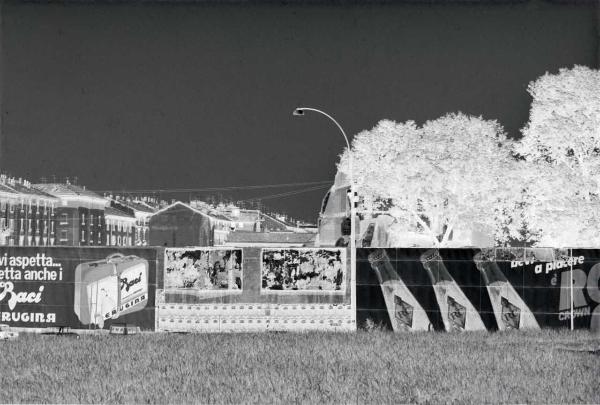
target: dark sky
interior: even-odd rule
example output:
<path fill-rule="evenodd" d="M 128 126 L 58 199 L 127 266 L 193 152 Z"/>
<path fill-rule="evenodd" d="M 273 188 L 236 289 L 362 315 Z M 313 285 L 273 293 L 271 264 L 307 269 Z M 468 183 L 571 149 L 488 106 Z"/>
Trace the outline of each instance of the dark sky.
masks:
<path fill-rule="evenodd" d="M 541 74 L 577 64 L 597 67 L 596 10 L 590 5 L 577 6 L 533 1 L 510 5 L 426 5 L 422 4 L 342 6 L 266 4 L 260 5 L 75 4 L 5 3 L 2 13 L 3 119 L 2 170 L 37 181 L 42 176 L 78 176 L 81 183 L 98 190 L 194 188 L 332 180 L 338 155 L 345 144 L 337 129 L 320 115 L 294 119 L 290 112 L 299 104 L 325 109 L 337 118 L 350 135 L 372 127 L 381 119 L 426 121 L 455 110 L 499 120 L 514 137 L 527 118 L 530 99 L 526 92 L 527 83 Z M 315 220 L 324 190 L 264 202 L 298 217 Z M 250 191 L 237 197 L 273 194 L 290 189 Z"/>

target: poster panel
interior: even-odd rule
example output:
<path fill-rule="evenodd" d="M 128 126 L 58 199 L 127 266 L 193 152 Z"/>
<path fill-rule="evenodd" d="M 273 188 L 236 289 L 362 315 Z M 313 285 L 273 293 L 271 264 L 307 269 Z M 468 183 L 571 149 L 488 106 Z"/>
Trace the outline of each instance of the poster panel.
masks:
<path fill-rule="evenodd" d="M 113 323 L 126 323 L 138 326 L 144 330 L 154 330 L 154 302 L 156 270 L 156 249 L 133 249 L 58 247 L 0 247 L 0 322 L 15 327 L 31 328 L 68 327 L 75 329 L 108 329 Z"/>
<path fill-rule="evenodd" d="M 542 327 L 570 327 L 579 328 L 600 329 L 600 286 L 600 252 L 596 250 L 577 249 L 474 249 L 359 249 L 357 271 L 357 322 L 361 325 L 377 324 L 396 331 L 407 330 L 479 330 L 538 329 Z"/>
<path fill-rule="evenodd" d="M 345 294 L 346 283 L 345 251 L 338 249 L 297 248 L 293 249 L 262 249 L 261 273 L 262 277 L 262 293 L 334 293 Z"/>
<path fill-rule="evenodd" d="M 242 249 L 201 248 L 167 248 L 165 252 L 164 267 L 165 265 L 164 284 L 165 291 L 177 291 L 181 293 L 201 296 L 224 292 L 234 292 L 241 293 L 243 276 L 242 269 Z"/>
<path fill-rule="evenodd" d="M 157 331 L 208 332 L 314 330 L 355 330 L 354 312 L 351 307 L 346 248 L 323 249 L 305 248 L 219 248 L 194 247 L 190 248 L 166 248 L 165 252 L 163 281 L 157 293 Z M 223 273 L 220 277 L 216 276 L 219 271 Z"/>

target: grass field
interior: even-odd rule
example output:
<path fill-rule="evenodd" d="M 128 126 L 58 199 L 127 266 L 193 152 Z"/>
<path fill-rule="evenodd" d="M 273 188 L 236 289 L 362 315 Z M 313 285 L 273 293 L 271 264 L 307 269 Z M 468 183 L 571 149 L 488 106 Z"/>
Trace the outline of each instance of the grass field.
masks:
<path fill-rule="evenodd" d="M 600 350 L 600 338 L 587 332 L 547 331 L 539 332 L 483 333 L 447 334 L 443 333 L 399 334 L 378 331 L 349 334 L 308 333 L 304 334 L 226 334 L 186 335 L 151 334 L 128 336 L 83 336 L 79 339 L 51 336 L 23 335 L 16 341 L 0 342 L 0 403 L 235 403 L 300 402 L 304 403 L 467 402 L 600 403 L 600 354 L 590 352 Z"/>

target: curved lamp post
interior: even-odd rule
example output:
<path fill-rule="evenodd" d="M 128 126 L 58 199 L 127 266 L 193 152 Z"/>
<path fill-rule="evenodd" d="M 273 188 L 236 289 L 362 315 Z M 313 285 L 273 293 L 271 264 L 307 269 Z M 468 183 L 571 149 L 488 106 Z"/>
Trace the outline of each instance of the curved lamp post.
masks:
<path fill-rule="evenodd" d="M 356 234 L 355 224 L 356 216 L 356 195 L 353 178 L 353 160 L 351 150 L 350 143 L 341 125 L 330 115 L 318 109 L 307 107 L 298 107 L 293 112 L 293 116 L 304 116 L 307 111 L 318 113 L 325 116 L 335 124 L 341 132 L 345 140 L 349 152 L 348 171 L 350 187 L 349 189 L 350 195 L 350 217 L 351 233 L 350 237 L 351 261 L 351 270 L 350 274 L 351 280 L 350 286 L 351 292 L 351 304 L 352 316 L 356 327 Z"/>

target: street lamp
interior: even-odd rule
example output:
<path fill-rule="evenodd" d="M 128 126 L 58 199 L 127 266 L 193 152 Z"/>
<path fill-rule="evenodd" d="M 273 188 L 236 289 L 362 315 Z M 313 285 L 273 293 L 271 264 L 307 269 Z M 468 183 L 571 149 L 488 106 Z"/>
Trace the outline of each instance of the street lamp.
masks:
<path fill-rule="evenodd" d="M 350 217 L 351 233 L 350 237 L 351 261 L 351 281 L 350 285 L 351 293 L 351 304 L 352 316 L 356 326 L 356 240 L 356 231 L 355 227 L 356 209 L 356 195 L 353 178 L 353 161 L 350 144 L 345 132 L 339 123 L 330 115 L 318 109 L 307 107 L 298 107 L 293 112 L 293 116 L 304 116 L 307 111 L 315 112 L 325 116 L 337 126 L 341 132 L 345 140 L 348 150 L 349 159 L 348 162 L 348 174 L 350 186 Z"/>

